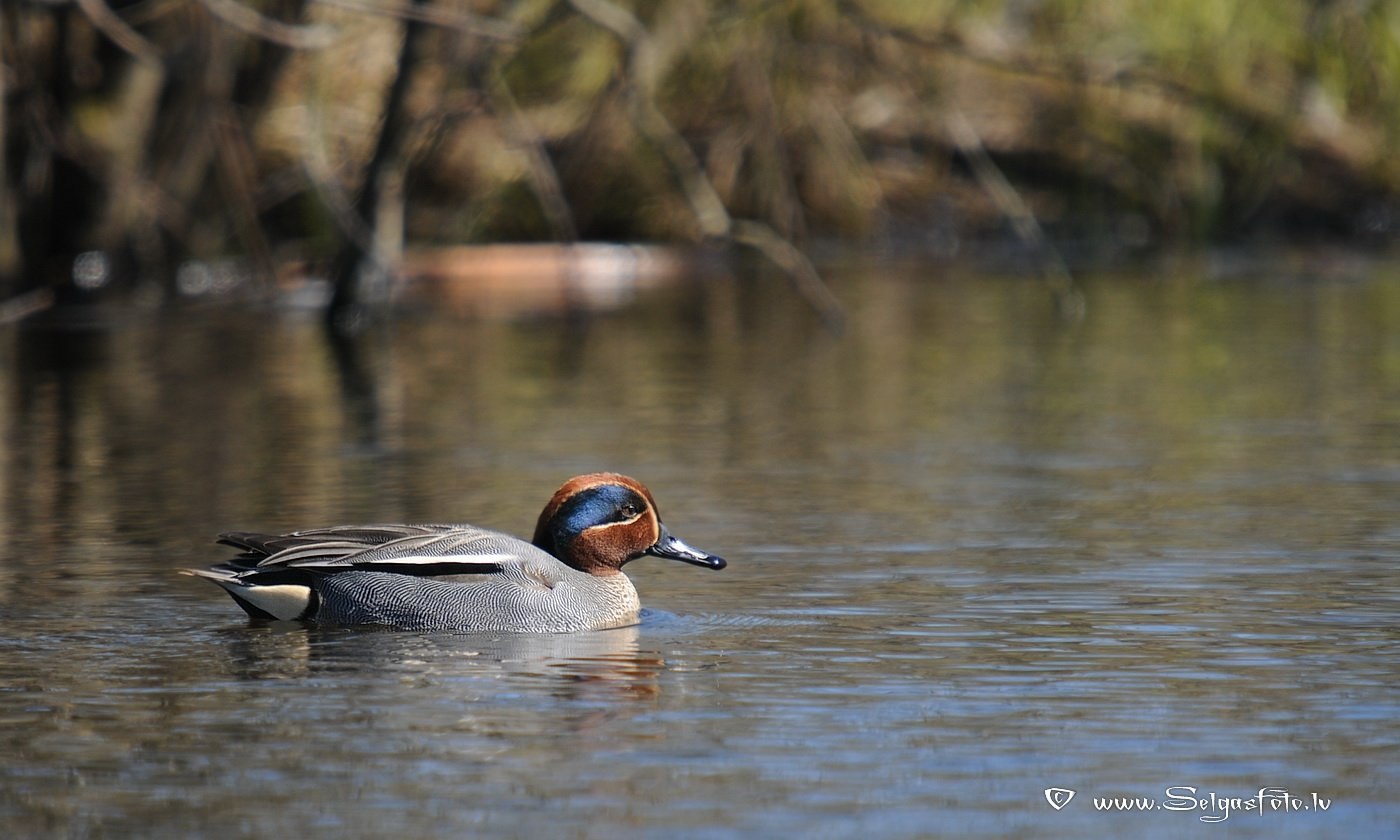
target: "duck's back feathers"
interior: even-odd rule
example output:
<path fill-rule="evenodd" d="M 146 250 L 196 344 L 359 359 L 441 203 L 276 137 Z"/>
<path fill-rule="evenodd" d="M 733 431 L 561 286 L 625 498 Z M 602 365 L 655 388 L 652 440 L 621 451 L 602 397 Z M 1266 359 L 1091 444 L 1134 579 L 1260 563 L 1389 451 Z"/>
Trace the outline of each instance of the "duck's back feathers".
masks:
<path fill-rule="evenodd" d="M 340 543 L 361 548 L 370 547 L 406 537 L 452 530 L 453 525 L 395 525 L 345 526 L 302 530 L 278 535 L 250 532 L 229 532 L 218 535 L 218 543 L 238 548 L 246 552 L 266 557 L 290 548 L 312 545 Z"/>
<path fill-rule="evenodd" d="M 371 568 L 382 571 L 399 571 L 399 567 L 419 567 L 418 575 L 489 573 L 501 564 L 554 560 L 548 554 L 509 535 L 466 525 L 382 525 L 335 527 L 273 535 L 237 531 L 220 535 L 219 542 L 242 549 L 243 553 L 225 565 L 248 571 L 298 568 L 331 571 Z"/>

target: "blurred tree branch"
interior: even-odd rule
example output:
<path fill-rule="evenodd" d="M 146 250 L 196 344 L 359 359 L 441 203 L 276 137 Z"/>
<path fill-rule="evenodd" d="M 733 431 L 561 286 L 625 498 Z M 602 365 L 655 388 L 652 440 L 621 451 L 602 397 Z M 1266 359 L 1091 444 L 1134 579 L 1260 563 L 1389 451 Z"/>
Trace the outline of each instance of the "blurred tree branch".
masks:
<path fill-rule="evenodd" d="M 382 306 L 387 300 L 393 274 L 398 271 L 399 254 L 386 252 L 385 237 L 393 237 L 395 241 L 402 236 L 402 181 L 407 164 L 405 157 L 412 121 L 407 111 L 408 92 L 418 67 L 420 43 L 429 25 L 420 17 L 406 17 L 395 73 L 384 103 L 378 137 L 353 206 L 354 216 L 372 232 L 367 242 L 355 235 L 355 230 L 348 231 L 330 269 L 330 278 L 334 291 L 326 312 L 327 322 L 336 333 L 353 333 L 360 329 L 370 309 Z M 413 0 L 414 7 L 426 6 L 431 0 Z M 380 216 L 387 211 L 389 218 Z"/>
<path fill-rule="evenodd" d="M 579 237 L 577 225 L 567 199 L 557 170 L 545 147 L 543 139 L 519 106 L 498 64 L 492 61 L 486 82 L 493 109 L 505 118 L 507 138 L 525 151 L 529 181 L 549 223 L 555 238 L 568 243 L 576 242 Z"/>
<path fill-rule="evenodd" d="M 159 65 L 161 58 L 160 51 L 114 13 L 104 0 L 75 0 L 76 4 L 90 22 L 112 42 L 141 63 L 150 66 Z"/>
<path fill-rule="evenodd" d="M 623 84 L 634 123 L 641 134 L 661 153 L 683 191 L 703 236 L 752 248 L 773 263 L 788 277 L 797 291 L 832 330 L 841 330 L 845 321 L 844 309 L 805 254 L 767 223 L 755 220 L 734 220 L 691 147 L 655 103 L 655 92 L 665 68 L 662 57 L 644 25 L 631 13 L 607 0 L 569 0 L 570 5 L 586 18 L 615 35 L 627 49 L 627 77 Z"/>
<path fill-rule="evenodd" d="M 290 50 L 316 50 L 326 48 L 334 42 L 335 32 L 330 27 L 319 25 L 303 25 L 291 24 L 262 15 L 254 9 L 235 0 L 198 0 L 211 14 L 246 34 Z"/>
<path fill-rule="evenodd" d="M 472 37 L 507 43 L 518 42 L 523 34 L 520 28 L 507 20 L 489 18 L 456 9 L 424 4 L 414 0 L 407 2 L 376 3 L 369 0 L 317 0 L 318 5 L 339 8 L 368 15 L 388 17 L 401 21 L 414 21 Z M 234 0 L 219 0 L 224 3 Z"/>

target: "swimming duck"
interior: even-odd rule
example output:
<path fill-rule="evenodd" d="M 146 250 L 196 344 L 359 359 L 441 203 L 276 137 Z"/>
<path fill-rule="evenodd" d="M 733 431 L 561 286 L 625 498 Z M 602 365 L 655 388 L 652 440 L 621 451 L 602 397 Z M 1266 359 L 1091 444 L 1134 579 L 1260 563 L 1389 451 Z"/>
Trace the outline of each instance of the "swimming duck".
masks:
<path fill-rule="evenodd" d="M 221 534 L 218 541 L 243 551 L 230 561 L 184 573 L 209 579 L 224 589 L 252 618 L 383 625 L 406 629 L 447 629 L 478 631 L 573 632 L 628 626 L 638 622 L 640 605 L 634 585 L 621 570 L 625 564 L 647 554 L 719 570 L 727 561 L 689 546 L 673 536 L 661 522 L 651 491 L 634 479 L 614 473 L 595 473 L 574 477 L 562 485 L 542 510 L 531 542 L 470 525 L 391 525 L 347 526 L 298 531 L 283 535 L 237 532 Z"/>

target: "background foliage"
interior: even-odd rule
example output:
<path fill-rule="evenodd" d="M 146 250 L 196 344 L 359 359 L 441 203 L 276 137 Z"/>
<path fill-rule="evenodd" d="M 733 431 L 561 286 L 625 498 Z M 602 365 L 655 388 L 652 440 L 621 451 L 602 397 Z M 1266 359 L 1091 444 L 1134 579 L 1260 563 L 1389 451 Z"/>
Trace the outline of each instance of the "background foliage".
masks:
<path fill-rule="evenodd" d="M 390 262 L 401 242 L 600 239 L 682 241 L 743 236 L 749 221 L 786 242 L 875 239 L 945 253 L 1029 221 L 1052 238 L 1123 248 L 1273 235 L 1392 239 L 1400 217 L 1400 164 L 1390 152 L 1400 140 L 1400 5 L 1392 0 L 1217 0 L 662 0 L 441 0 L 403 4 L 381 0 L 136 0 L 33 0 L 3 5 L 5 179 L 0 199 L 0 271 L 7 293 L 74 281 L 75 255 L 101 252 L 118 267 L 170 275 L 183 259 L 239 255 L 270 274 L 295 259 L 327 257 L 345 242 L 373 243 Z M 379 201 L 356 202 L 372 183 Z"/>

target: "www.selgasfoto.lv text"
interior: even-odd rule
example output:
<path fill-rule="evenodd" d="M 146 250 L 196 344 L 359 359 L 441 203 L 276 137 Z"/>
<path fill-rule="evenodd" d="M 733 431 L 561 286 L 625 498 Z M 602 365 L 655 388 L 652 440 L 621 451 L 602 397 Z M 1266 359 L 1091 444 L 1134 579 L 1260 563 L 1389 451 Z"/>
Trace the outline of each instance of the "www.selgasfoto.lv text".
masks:
<path fill-rule="evenodd" d="M 1259 789 L 1255 795 L 1247 797 L 1226 797 L 1214 792 L 1202 792 L 1195 786 L 1178 785 L 1165 788 L 1163 799 L 1143 797 L 1091 797 L 1095 810 L 1124 812 L 1161 810 L 1172 811 L 1201 811 L 1200 820 L 1204 822 L 1221 822 L 1236 814 L 1249 813 L 1327 812 L 1333 801 L 1314 792 L 1296 795 L 1282 788 L 1268 787 Z"/>

